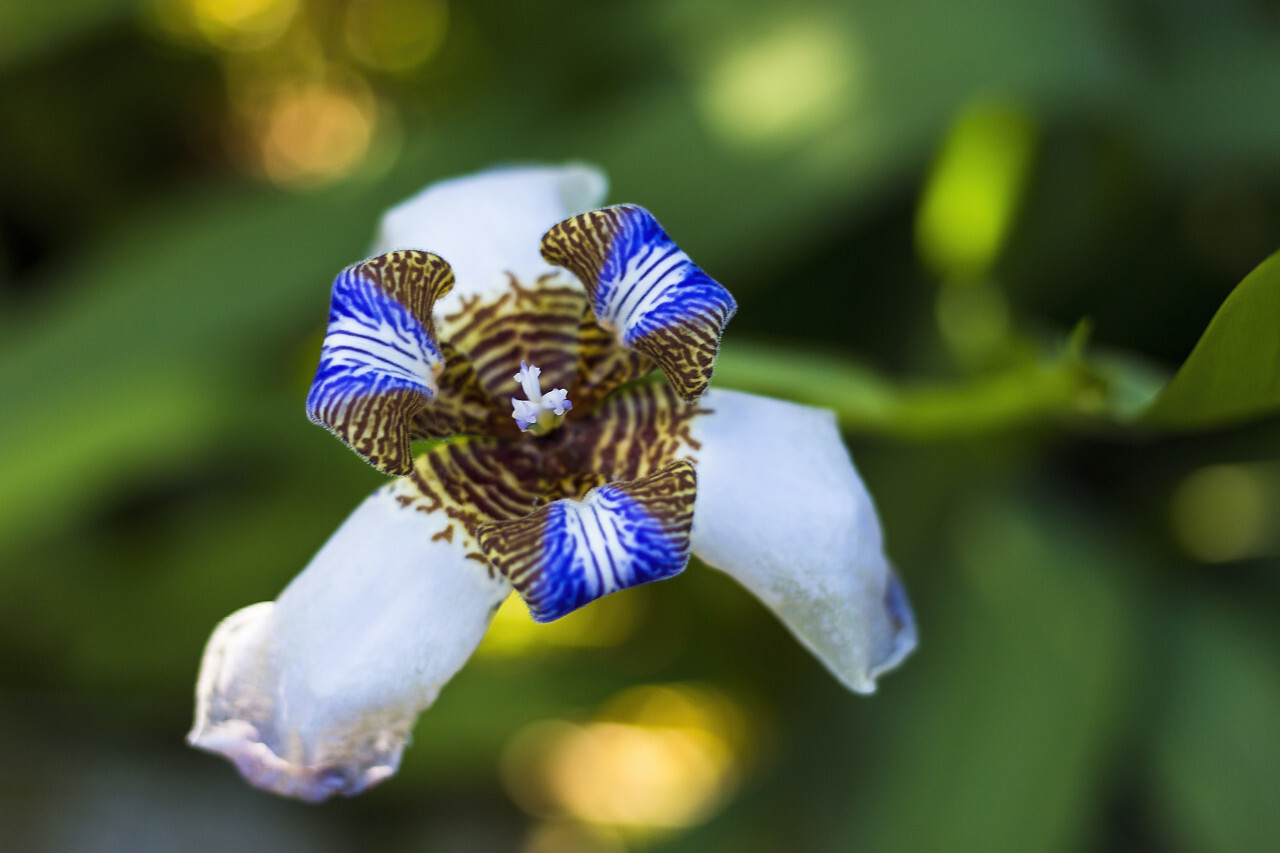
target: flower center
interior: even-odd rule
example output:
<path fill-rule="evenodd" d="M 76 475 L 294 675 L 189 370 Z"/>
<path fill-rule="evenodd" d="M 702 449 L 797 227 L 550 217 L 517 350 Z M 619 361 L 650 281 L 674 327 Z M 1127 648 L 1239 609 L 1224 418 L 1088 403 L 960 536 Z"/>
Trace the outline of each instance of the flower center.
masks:
<path fill-rule="evenodd" d="M 541 371 L 536 365 L 528 365 L 522 360 L 520 372 L 513 378 L 521 387 L 527 399 L 511 398 L 513 409 L 512 414 L 521 430 L 537 436 L 545 435 L 561 423 L 566 412 L 572 408 L 572 403 L 567 397 L 567 391 L 563 389 L 554 389 L 544 395 L 541 390 L 539 379 Z"/>

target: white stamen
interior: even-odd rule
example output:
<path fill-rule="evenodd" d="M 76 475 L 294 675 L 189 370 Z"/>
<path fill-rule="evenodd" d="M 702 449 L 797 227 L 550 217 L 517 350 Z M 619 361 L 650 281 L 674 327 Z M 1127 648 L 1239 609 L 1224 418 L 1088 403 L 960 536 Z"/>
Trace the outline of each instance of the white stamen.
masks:
<path fill-rule="evenodd" d="M 530 401 L 537 402 L 541 399 L 541 392 L 539 378 L 541 371 L 536 365 L 530 366 L 522 360 L 520 372 L 513 379 L 520 384 L 526 396 Z"/>
<path fill-rule="evenodd" d="M 556 416 L 563 416 L 566 410 L 571 408 L 572 404 L 567 398 L 567 391 L 564 389 L 554 389 L 543 396 L 542 405 L 546 408 L 552 410 Z"/>
<path fill-rule="evenodd" d="M 513 379 L 521 386 L 528 400 L 510 398 L 513 405 L 513 417 L 522 431 L 530 431 L 538 435 L 544 435 L 551 429 L 558 425 L 565 412 L 572 408 L 572 402 L 567 399 L 567 389 L 555 389 L 542 395 L 539 378 L 541 371 L 536 365 L 528 365 L 522 360 L 520 372 Z"/>
<path fill-rule="evenodd" d="M 536 403 L 515 398 L 512 398 L 513 410 L 513 416 L 522 430 L 526 429 L 538 420 L 541 410 L 540 406 Z"/>

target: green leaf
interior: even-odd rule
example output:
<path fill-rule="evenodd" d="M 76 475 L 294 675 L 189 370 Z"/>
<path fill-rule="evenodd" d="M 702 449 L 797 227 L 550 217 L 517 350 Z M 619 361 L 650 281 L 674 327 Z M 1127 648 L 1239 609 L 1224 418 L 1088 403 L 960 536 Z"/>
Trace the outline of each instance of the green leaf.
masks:
<path fill-rule="evenodd" d="M 1155 740 L 1151 792 L 1158 815 L 1187 845 L 1182 849 L 1217 852 L 1280 850 L 1280 812 L 1276 807 L 1276 776 L 1280 763 L 1280 729 L 1276 724 L 1276 710 L 1280 705 L 1280 669 L 1273 609 L 1242 607 L 1223 600 L 1205 601 L 1201 595 L 1174 613 L 1170 635 L 1172 666 L 1167 674 L 1168 692 L 1153 730 Z"/>
<path fill-rule="evenodd" d="M 1054 417 L 1089 413 L 1100 405 L 1101 381 L 1070 351 L 1054 356 L 1029 359 L 996 372 L 956 383 L 895 383 L 848 357 L 798 347 L 754 342 L 726 342 L 717 361 L 715 384 L 835 410 L 844 429 L 881 433 L 915 439 L 939 439 L 1003 432 Z"/>
<path fill-rule="evenodd" d="M 1230 293 L 1183 366 L 1138 421 L 1147 425 L 1171 428 L 1199 428 L 1219 426 L 1268 414 L 1280 408 L 1280 252 L 1269 257 Z"/>
<path fill-rule="evenodd" d="M 1043 503 L 1015 491 L 999 501 L 980 496 L 955 520 L 951 550 L 959 558 L 955 582 L 933 596 L 946 601 L 945 613 L 928 621 L 919 653 L 876 701 L 898 702 L 903 716 L 879 733 L 884 750 L 868 779 L 847 841 L 837 849 L 922 852 L 968 850 L 1053 853 L 1084 848 L 1102 814 L 1100 790 L 1125 721 L 1135 669 L 1134 591 L 1126 580 L 1121 549 L 1107 528 L 1065 504 Z"/>
<path fill-rule="evenodd" d="M 66 0 L 56 3 L 39 3 L 17 2 L 0 4 L 0 68 L 4 68 L 12 63 L 38 56 L 44 52 L 56 49 L 68 41 L 101 28 L 106 24 L 132 15 L 140 4 L 137 0 Z"/>
<path fill-rule="evenodd" d="M 351 189 L 306 197 L 237 189 L 172 203 L 141 220 L 47 286 L 58 297 L 32 309 L 22 319 L 19 333 L 0 341 L 0 392 L 6 415 L 0 425 L 0 549 L 64 526 L 80 511 L 97 503 L 114 488 L 170 470 L 207 451 L 237 425 L 251 420 L 244 407 L 264 387 L 274 389 L 273 377 L 288 375 L 277 361 L 308 326 L 322 326 L 331 272 L 361 251 L 380 201 Z M 302 388 L 295 399 L 274 401 L 301 411 Z"/>

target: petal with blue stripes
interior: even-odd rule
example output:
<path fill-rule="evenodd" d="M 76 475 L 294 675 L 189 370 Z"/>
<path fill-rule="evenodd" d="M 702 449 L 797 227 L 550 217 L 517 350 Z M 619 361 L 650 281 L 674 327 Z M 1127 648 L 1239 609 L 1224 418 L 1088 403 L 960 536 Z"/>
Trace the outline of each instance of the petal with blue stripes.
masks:
<path fill-rule="evenodd" d="M 676 245 L 647 210 L 634 205 L 617 205 L 572 217 L 551 228 L 542 239 L 542 255 L 549 263 L 569 269 L 586 287 L 594 313 L 601 325 L 613 332 L 621 343 L 650 356 L 663 370 L 676 391 L 688 401 L 700 397 L 710 381 L 723 329 L 737 308 L 729 292 L 690 261 L 688 255 Z"/>
<path fill-rule="evenodd" d="M 524 518 L 481 525 L 477 538 L 485 555 L 522 596 L 535 622 L 551 622 L 608 593 L 675 576 L 688 564 L 696 484 L 694 466 L 686 460 L 677 460 L 648 476 L 632 481 L 606 484 L 592 489 L 580 500 L 561 499 L 542 507 Z"/>
<path fill-rule="evenodd" d="M 307 401 L 308 418 L 326 427 L 374 466 L 390 474 L 406 474 L 413 468 L 410 447 L 412 421 L 436 394 L 438 373 L 446 360 L 434 334 L 432 304 L 452 288 L 454 279 L 449 265 L 441 258 L 425 251 L 407 250 L 388 253 L 349 267 L 337 276 L 333 286 L 328 326 L 317 371 Z"/>

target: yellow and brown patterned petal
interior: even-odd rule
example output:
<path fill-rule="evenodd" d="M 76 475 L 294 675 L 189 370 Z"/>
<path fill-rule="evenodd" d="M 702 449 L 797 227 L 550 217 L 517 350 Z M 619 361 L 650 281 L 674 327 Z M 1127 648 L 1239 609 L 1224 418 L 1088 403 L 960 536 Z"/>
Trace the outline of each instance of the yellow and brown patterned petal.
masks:
<path fill-rule="evenodd" d="M 649 475 L 678 458 L 696 458 L 700 447 L 690 431 L 695 418 L 710 412 L 700 401 L 691 402 L 681 399 L 672 387 L 660 381 L 637 383 L 613 393 L 585 417 L 563 427 L 562 434 L 539 445 L 543 468 L 549 481 L 563 480 L 577 472 L 591 472 L 610 481 L 638 479 Z"/>
<path fill-rule="evenodd" d="M 450 343 L 442 342 L 440 348 L 445 360 L 443 366 L 436 378 L 437 390 L 435 398 L 415 415 L 410 426 L 410 435 L 412 440 L 438 438 L 461 434 L 482 435 L 512 435 L 516 433 L 506 412 L 483 385 L 471 360 Z"/>
<path fill-rule="evenodd" d="M 578 333 L 578 373 L 571 394 L 580 412 L 584 412 L 622 385 L 643 378 L 655 369 L 654 361 L 640 351 L 628 348 L 619 343 L 615 336 L 598 323 L 593 312 L 588 310 L 583 315 Z"/>
<path fill-rule="evenodd" d="M 444 525 L 436 536 L 467 542 L 471 559 L 486 565 L 487 561 L 476 544 L 476 532 L 483 523 L 521 518 L 544 503 L 548 485 L 537 447 L 531 442 L 466 437 L 446 440 L 429 448 L 418 456 L 409 478 L 415 487 L 414 492 L 404 498 L 416 511 L 427 514 L 440 513 Z"/>
<path fill-rule="evenodd" d="M 649 476 L 637 480 L 610 483 L 593 488 L 580 500 L 568 498 L 553 502 L 520 519 L 481 525 L 478 535 L 481 550 L 523 598 L 535 622 L 550 622 L 604 595 L 641 584 L 669 578 L 682 571 L 688 563 L 696 486 L 695 468 L 688 460 L 676 460 Z"/>
<path fill-rule="evenodd" d="M 571 388 L 578 370 L 578 335 L 582 317 L 586 309 L 586 296 L 579 285 L 563 274 L 551 273 L 536 282 L 524 283 L 509 275 L 507 286 L 487 296 L 476 296 L 464 301 L 458 310 L 441 318 L 449 344 L 466 354 L 475 369 L 478 380 L 500 407 L 510 398 L 512 377 L 520 370 L 522 362 L 539 365 L 543 383 L 553 387 Z"/>
<path fill-rule="evenodd" d="M 408 250 L 391 252 L 349 267 L 336 277 L 332 291 L 328 326 L 317 371 L 307 401 L 308 418 L 326 427 L 371 464 L 389 474 L 405 474 L 412 468 L 410 448 L 412 422 L 437 392 L 437 376 L 446 361 L 435 334 L 432 310 L 436 300 L 451 290 L 454 280 L 449 264 L 430 252 Z"/>
<path fill-rule="evenodd" d="M 648 355 L 661 367 L 676 390 L 686 400 L 694 400 L 704 392 L 710 380 L 723 329 L 737 308 L 729 292 L 699 269 L 671 239 L 647 210 L 634 205 L 618 205 L 572 217 L 551 228 L 542 238 L 542 255 L 549 263 L 571 270 L 587 290 L 595 316 L 602 326 L 612 331 L 620 343 Z"/>

